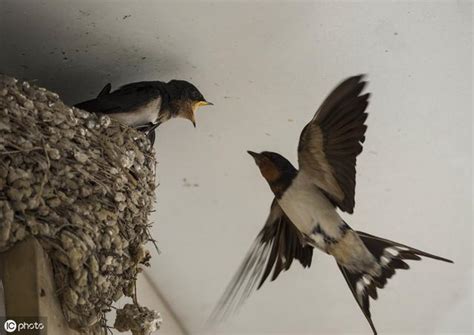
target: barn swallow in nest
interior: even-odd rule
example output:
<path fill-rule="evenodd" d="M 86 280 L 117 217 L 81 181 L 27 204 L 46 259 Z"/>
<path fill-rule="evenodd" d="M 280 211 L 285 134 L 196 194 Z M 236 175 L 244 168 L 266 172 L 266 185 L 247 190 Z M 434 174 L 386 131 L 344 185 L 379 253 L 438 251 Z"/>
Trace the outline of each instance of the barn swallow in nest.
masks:
<path fill-rule="evenodd" d="M 178 80 L 172 80 L 167 83 L 156 81 L 146 81 L 127 84 L 112 92 L 110 83 L 105 86 L 96 98 L 76 104 L 75 107 L 94 113 L 101 114 L 105 114 L 126 124 L 142 131 L 147 135 L 153 145 L 155 138 L 155 129 L 164 122 L 172 118 L 179 117 L 190 120 L 196 128 L 195 113 L 200 106 L 213 105 L 212 103 L 208 102 L 194 85 L 186 81 Z"/>
<path fill-rule="evenodd" d="M 212 315 L 211 320 L 221 320 L 239 307 L 255 288 L 259 289 L 268 277 L 273 281 L 281 272 L 289 269 L 293 260 L 297 260 L 305 267 L 310 267 L 314 247 L 333 256 L 354 297 L 365 316 L 374 334 L 376 333 L 369 308 L 369 296 L 377 300 L 377 288 L 383 288 L 396 269 L 409 269 L 405 260 L 420 260 L 422 256 L 446 262 L 452 261 L 402 244 L 352 229 L 338 214 L 337 208 L 348 213 L 353 213 L 355 187 L 356 157 L 361 153 L 367 127 L 365 122 L 368 115 L 365 111 L 368 105 L 369 93 L 361 94 L 366 84 L 362 76 L 355 76 L 342 81 L 324 101 L 311 121 L 306 125 L 301 134 L 298 149 L 299 171 L 285 157 L 273 152 L 247 152 L 252 156 L 275 196 L 267 220 L 243 262 L 224 293 Z"/>

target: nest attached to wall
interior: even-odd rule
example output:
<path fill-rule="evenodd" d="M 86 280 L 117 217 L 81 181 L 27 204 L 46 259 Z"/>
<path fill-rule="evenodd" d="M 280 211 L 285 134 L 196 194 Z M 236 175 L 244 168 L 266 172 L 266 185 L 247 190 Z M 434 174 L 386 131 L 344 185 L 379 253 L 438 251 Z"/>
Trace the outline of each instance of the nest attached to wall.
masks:
<path fill-rule="evenodd" d="M 143 134 L 106 116 L 101 117 L 64 105 L 56 94 L 0 74 L 0 251 L 6 250 L 29 236 L 37 238 L 51 258 L 58 295 L 67 321 L 72 328 L 91 334 L 104 332 L 106 314 L 114 303 L 124 295 L 133 298 L 133 306 L 117 312 L 119 325 L 122 331 L 127 330 L 127 318 L 135 322 L 128 327 L 135 334 L 147 334 L 158 327 L 161 320 L 158 313 L 138 305 L 135 293 L 136 279 L 142 265 L 148 265 L 150 255 L 143 245 L 151 240 L 148 218 L 155 200 L 155 156 L 148 140 Z M 147 331 L 137 326 L 142 320 L 146 325 Z"/>

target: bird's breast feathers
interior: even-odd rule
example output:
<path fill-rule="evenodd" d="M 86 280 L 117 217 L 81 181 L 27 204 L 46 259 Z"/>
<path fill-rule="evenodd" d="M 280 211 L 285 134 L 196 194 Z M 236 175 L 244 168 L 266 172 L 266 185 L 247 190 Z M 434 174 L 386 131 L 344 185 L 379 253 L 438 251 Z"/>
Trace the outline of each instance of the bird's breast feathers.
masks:
<path fill-rule="evenodd" d="M 326 251 L 328 242 L 335 242 L 343 235 L 345 224 L 337 212 L 335 208 L 316 185 L 314 185 L 304 173 L 299 172 L 290 185 L 285 191 L 282 196 L 278 201 L 283 210 L 290 219 L 303 234 L 313 240 L 315 246 Z"/>
<path fill-rule="evenodd" d="M 113 113 L 112 117 L 130 126 L 135 127 L 143 125 L 150 123 L 156 123 L 158 118 L 159 111 L 161 106 L 161 98 L 157 98 L 159 99 L 154 99 L 144 104 L 137 107 L 133 110 L 125 112 L 120 113 Z"/>
<path fill-rule="evenodd" d="M 355 231 L 348 226 L 339 215 L 336 209 L 317 186 L 312 183 L 304 173 L 299 172 L 293 180 L 292 184 L 286 189 L 282 196 L 278 201 L 282 209 L 301 233 L 305 236 L 307 243 L 335 257 L 338 262 L 349 269 L 367 269 L 368 272 L 374 270 L 374 259 L 360 239 Z"/>

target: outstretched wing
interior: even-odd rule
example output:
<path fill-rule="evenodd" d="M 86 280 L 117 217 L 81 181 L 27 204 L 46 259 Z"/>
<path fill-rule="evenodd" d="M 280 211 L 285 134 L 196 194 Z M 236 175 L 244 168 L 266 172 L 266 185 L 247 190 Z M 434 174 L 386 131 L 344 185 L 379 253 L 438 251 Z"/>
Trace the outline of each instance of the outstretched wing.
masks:
<path fill-rule="evenodd" d="M 362 150 L 362 144 L 365 139 L 364 135 L 367 127 L 364 123 L 367 117 L 366 111 L 370 94 L 361 94 L 366 84 L 362 75 L 349 78 L 344 81 L 335 88 L 324 101 L 311 121 L 306 125 L 301 134 L 298 149 L 298 156 L 300 168 L 300 172 L 307 174 L 314 183 L 325 192 L 328 197 L 343 211 L 352 213 L 355 203 L 354 199 L 355 189 L 356 157 Z"/>
<path fill-rule="evenodd" d="M 253 291 L 260 288 L 273 271 L 270 281 L 275 280 L 281 272 L 289 269 L 294 259 L 299 260 L 303 267 L 307 267 L 311 266 L 313 247 L 303 244 L 303 237 L 287 216 L 286 216 L 275 198 L 272 203 L 269 216 L 263 228 L 258 235 L 251 247 L 244 260 L 220 299 L 211 316 L 211 321 L 221 321 L 229 315 L 237 310 Z"/>

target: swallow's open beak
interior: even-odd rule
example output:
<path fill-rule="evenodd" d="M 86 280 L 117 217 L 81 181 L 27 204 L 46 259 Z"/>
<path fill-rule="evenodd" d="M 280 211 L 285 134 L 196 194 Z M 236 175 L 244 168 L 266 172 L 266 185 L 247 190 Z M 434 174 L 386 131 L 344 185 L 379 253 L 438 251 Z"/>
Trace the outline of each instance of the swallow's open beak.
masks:
<path fill-rule="evenodd" d="M 199 108 L 197 107 L 208 106 L 213 106 L 214 104 L 210 102 L 203 100 L 205 101 L 199 101 L 195 103 L 195 109 Z"/>
<path fill-rule="evenodd" d="M 196 122 L 194 113 L 192 113 L 190 118 L 189 119 L 192 123 L 195 129 L 196 127 Z"/>

